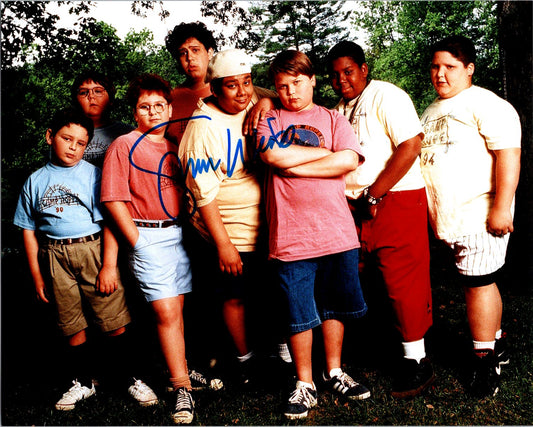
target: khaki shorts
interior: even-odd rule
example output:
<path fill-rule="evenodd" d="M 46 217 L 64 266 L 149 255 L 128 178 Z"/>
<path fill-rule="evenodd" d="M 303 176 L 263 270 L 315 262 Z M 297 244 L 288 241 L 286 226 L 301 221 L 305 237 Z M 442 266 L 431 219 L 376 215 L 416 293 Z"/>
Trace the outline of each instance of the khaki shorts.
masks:
<path fill-rule="evenodd" d="M 58 325 L 64 335 L 69 336 L 73 335 L 88 327 L 87 315 L 91 316 L 95 324 L 104 332 L 110 332 L 126 325 L 132 321 L 126 304 L 124 289 L 117 271 L 118 281 L 118 289 L 109 296 L 97 292 L 95 288 L 96 279 L 102 265 L 101 238 L 89 242 L 68 244 L 64 245 L 51 241 L 40 244 L 39 259 L 42 273 L 51 285 L 51 296 L 55 303 L 57 311 Z"/>

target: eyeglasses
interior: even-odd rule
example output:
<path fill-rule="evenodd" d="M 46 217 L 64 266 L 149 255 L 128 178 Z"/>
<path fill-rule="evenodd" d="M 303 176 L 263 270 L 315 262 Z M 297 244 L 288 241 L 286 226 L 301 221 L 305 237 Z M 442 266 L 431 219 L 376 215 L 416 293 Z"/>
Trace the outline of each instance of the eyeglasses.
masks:
<path fill-rule="evenodd" d="M 168 103 L 157 103 L 152 105 L 146 104 L 141 105 L 137 107 L 137 108 L 139 115 L 144 116 L 149 114 L 152 107 L 156 113 L 162 113 L 168 105 Z"/>
<path fill-rule="evenodd" d="M 101 97 L 105 95 L 106 89 L 102 87 L 95 87 L 97 88 L 85 89 L 78 89 L 77 94 L 80 97 L 88 97 L 88 96 L 92 91 L 93 96 L 97 97 Z"/>

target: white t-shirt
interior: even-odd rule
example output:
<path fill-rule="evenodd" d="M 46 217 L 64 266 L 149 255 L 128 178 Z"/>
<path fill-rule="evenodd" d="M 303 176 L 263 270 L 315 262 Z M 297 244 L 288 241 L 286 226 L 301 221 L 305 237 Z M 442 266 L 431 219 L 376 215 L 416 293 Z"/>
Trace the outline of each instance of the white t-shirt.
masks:
<path fill-rule="evenodd" d="M 495 158 L 491 150 L 496 150 L 520 147 L 521 139 L 521 129 L 518 115 L 513 106 L 489 90 L 475 86 L 471 86 L 453 97 L 446 99 L 437 99 L 426 109 L 421 118 L 425 136 L 422 149 L 421 166 L 427 189 L 431 224 L 436 234 L 441 239 L 449 239 L 474 234 L 486 230 L 487 217 L 494 200 L 496 184 L 495 175 Z"/>
<path fill-rule="evenodd" d="M 198 107 L 193 114 L 194 119 L 189 121 L 179 147 L 179 155 L 183 170 L 186 174 L 186 186 L 190 190 L 189 203 L 195 211 L 190 221 L 205 239 L 212 242 L 212 238 L 197 209 L 204 206 L 215 200 L 230 240 L 240 252 L 254 252 L 259 234 L 260 220 L 261 188 L 255 174 L 246 168 L 252 150 L 246 145 L 252 141 L 247 141 L 242 132 L 243 122 L 248 110 L 231 115 L 210 107 L 199 99 Z M 258 99 L 255 93 L 247 109 L 254 105 Z"/>
<path fill-rule="evenodd" d="M 374 183 L 379 174 L 383 171 L 398 145 L 422 132 L 422 128 L 417 113 L 409 96 L 403 90 L 388 82 L 372 80 L 358 97 L 352 100 L 347 105 L 342 99 L 335 109 L 348 118 L 358 138 L 365 157 L 365 163 L 361 165 L 354 171 L 346 175 L 346 196 L 353 199 L 358 198 L 364 189 Z M 421 174 L 419 161 L 415 161 L 411 168 L 390 191 L 399 191 L 419 189 L 424 187 L 424 182 Z"/>

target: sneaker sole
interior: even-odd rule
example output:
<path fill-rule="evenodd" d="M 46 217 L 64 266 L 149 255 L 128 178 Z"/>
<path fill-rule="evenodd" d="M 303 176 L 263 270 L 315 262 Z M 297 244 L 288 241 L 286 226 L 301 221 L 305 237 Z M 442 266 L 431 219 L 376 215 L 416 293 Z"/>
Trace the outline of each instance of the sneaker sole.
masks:
<path fill-rule="evenodd" d="M 346 396 L 348 399 L 353 400 L 364 400 L 370 397 L 371 396 L 371 392 L 369 391 L 367 392 L 359 395 L 353 396 L 349 396 L 343 395 Z"/>
<path fill-rule="evenodd" d="M 74 409 L 75 409 L 75 404 L 69 405 L 57 405 L 56 403 L 55 408 L 56 410 L 65 411 L 70 411 Z"/>
<path fill-rule="evenodd" d="M 193 414 L 190 414 L 186 415 L 173 415 L 173 420 L 175 424 L 189 424 L 193 422 L 194 416 Z"/>
<path fill-rule="evenodd" d="M 81 402 L 90 398 L 94 396 L 97 393 L 92 393 L 92 394 L 72 404 L 68 404 L 62 405 L 55 404 L 55 409 L 61 411 L 70 411 L 74 409 L 75 409 L 77 403 Z"/>
<path fill-rule="evenodd" d="M 298 414 L 292 414 L 284 413 L 284 416 L 288 419 L 293 420 L 305 418 L 308 416 L 309 411 L 304 412 L 306 413 Z"/>
<path fill-rule="evenodd" d="M 138 402 L 140 406 L 145 407 L 151 406 L 155 405 L 159 403 L 158 399 L 154 400 L 146 401 L 136 401 Z"/>
<path fill-rule="evenodd" d="M 425 390 L 434 382 L 435 378 L 435 374 L 433 374 L 431 378 L 429 378 L 427 382 L 415 389 L 402 391 L 393 391 L 392 390 L 391 395 L 396 398 L 409 398 L 414 397 L 420 394 Z"/>

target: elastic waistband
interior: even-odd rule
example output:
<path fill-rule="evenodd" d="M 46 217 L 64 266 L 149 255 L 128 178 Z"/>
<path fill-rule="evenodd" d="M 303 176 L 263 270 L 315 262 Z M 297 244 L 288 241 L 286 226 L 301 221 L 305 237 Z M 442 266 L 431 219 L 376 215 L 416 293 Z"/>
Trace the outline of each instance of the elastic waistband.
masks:
<path fill-rule="evenodd" d="M 97 240 L 101 237 L 101 232 L 98 232 L 91 235 L 75 238 L 53 239 L 54 238 L 44 237 L 41 239 L 44 244 L 67 245 L 78 243 L 84 243 Z"/>
<path fill-rule="evenodd" d="M 138 227 L 149 228 L 166 228 L 175 225 L 181 226 L 181 221 L 178 217 L 177 219 L 169 220 L 139 220 L 135 219 L 133 220 L 134 224 Z"/>

